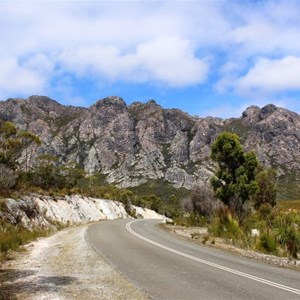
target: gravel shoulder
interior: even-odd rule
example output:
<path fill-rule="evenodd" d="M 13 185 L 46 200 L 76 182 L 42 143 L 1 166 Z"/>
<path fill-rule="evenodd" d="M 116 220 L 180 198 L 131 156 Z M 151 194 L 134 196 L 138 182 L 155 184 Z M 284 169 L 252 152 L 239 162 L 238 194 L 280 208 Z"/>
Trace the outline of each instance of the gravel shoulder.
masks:
<path fill-rule="evenodd" d="M 296 260 L 290 259 L 286 257 L 279 257 L 277 256 L 264 254 L 253 250 L 243 249 L 234 245 L 226 243 L 224 239 L 214 237 L 210 238 L 208 235 L 207 228 L 203 227 L 187 227 L 175 225 L 161 224 L 160 227 L 166 231 L 188 241 L 199 244 L 220 249 L 229 252 L 245 257 L 259 261 L 275 265 L 282 267 L 296 270 L 300 271 L 300 259 Z"/>
<path fill-rule="evenodd" d="M 17 253 L 15 259 L 7 262 L 2 265 L 0 271 L 0 299 L 44 300 L 57 299 L 133 299 L 142 300 L 148 298 L 131 283 L 111 267 L 99 254 L 95 253 L 85 240 L 85 233 L 88 225 L 70 228 L 59 232 L 50 237 L 41 239 L 25 246 L 26 251 Z"/>

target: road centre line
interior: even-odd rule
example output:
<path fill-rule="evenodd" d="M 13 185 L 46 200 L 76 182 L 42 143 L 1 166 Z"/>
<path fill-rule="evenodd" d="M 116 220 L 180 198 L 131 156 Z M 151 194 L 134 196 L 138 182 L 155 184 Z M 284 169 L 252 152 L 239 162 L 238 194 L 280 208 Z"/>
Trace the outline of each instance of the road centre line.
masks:
<path fill-rule="evenodd" d="M 208 261 L 199 258 L 182 252 L 163 245 L 145 237 L 139 234 L 132 229 L 131 226 L 133 223 L 141 221 L 142 220 L 135 220 L 131 221 L 126 224 L 126 228 L 130 233 L 136 237 L 156 246 L 163 249 L 181 256 L 198 262 L 218 269 L 249 279 L 265 284 L 271 286 L 296 294 L 300 295 L 300 290 L 290 287 L 274 282 L 255 276 L 242 272 Z"/>

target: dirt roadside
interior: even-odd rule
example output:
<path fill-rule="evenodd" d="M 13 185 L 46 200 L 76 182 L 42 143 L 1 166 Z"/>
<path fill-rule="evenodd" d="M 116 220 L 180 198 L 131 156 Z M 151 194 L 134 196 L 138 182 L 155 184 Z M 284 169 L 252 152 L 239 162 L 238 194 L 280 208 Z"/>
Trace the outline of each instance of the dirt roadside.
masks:
<path fill-rule="evenodd" d="M 79 299 L 130 299 L 143 300 L 148 298 L 133 286 L 130 282 L 111 267 L 107 263 L 103 258 L 92 250 L 85 240 L 85 232 L 88 226 L 87 225 L 66 229 L 57 233 L 50 237 L 41 239 L 25 246 L 26 252 L 17 253 L 16 259 L 5 263 L 1 266 L 0 273 L 0 300 L 6 300 L 19 299 L 26 300 Z"/>
<path fill-rule="evenodd" d="M 187 227 L 175 225 L 161 224 L 160 227 L 164 230 L 181 238 L 197 244 L 205 245 L 206 246 L 216 248 L 239 255 L 245 257 L 255 260 L 275 265 L 282 267 L 296 270 L 300 271 L 300 260 L 290 259 L 286 257 L 280 257 L 272 255 L 265 254 L 251 250 L 243 249 L 233 245 L 229 244 L 223 239 L 214 237 L 212 238 L 208 236 L 207 228 L 203 227 Z"/>

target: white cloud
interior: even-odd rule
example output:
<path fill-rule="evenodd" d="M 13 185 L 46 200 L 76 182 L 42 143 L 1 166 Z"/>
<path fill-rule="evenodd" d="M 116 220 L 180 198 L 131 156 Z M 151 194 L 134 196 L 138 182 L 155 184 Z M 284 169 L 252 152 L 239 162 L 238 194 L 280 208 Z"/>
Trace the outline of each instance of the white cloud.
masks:
<path fill-rule="evenodd" d="M 9 58 L 0 60 L 0 98 L 4 99 L 5 98 L 10 96 L 13 94 L 17 94 L 40 93 L 45 90 L 45 87 L 47 83 L 47 76 L 43 72 L 39 72 L 39 69 L 34 68 L 30 67 L 30 63 L 34 63 L 34 59 L 23 64 L 20 64 L 16 58 Z M 38 68 L 43 68 L 41 64 Z M 28 63 L 28 65 L 25 64 Z"/>
<path fill-rule="evenodd" d="M 137 58 L 139 62 L 141 70 L 145 72 L 150 80 L 158 81 L 162 81 L 162 82 L 172 86 L 182 86 L 196 84 L 204 82 L 206 79 L 208 71 L 208 66 L 205 61 L 195 57 L 194 50 L 191 46 L 190 41 L 178 38 L 164 37 L 138 46 L 137 51 Z"/>
<path fill-rule="evenodd" d="M 269 92 L 279 92 L 293 90 L 300 90 L 300 57 L 288 56 L 281 59 L 274 60 L 263 58 L 258 59 L 256 63 L 252 69 L 250 69 L 246 75 L 238 79 L 236 83 L 236 86 L 239 91 L 244 91 L 255 90 Z"/>
<path fill-rule="evenodd" d="M 31 56 L 27 57 L 23 64 L 24 67 L 29 69 L 34 70 L 40 74 L 49 75 L 54 71 L 55 65 L 53 61 L 46 55 L 41 53 L 38 53 Z"/>
<path fill-rule="evenodd" d="M 193 48 L 188 40 L 175 37 L 161 37 L 154 40 L 144 43 L 139 44 L 134 52 L 122 53 L 117 47 L 96 45 L 93 46 L 67 50 L 61 54 L 60 59 L 62 66 L 70 72 L 74 72 L 79 76 L 88 76 L 91 74 L 98 75 L 113 81 L 147 82 L 160 82 L 172 86 L 177 87 L 201 83 L 207 78 L 208 66 L 206 62 L 195 57 Z"/>
<path fill-rule="evenodd" d="M 270 0 L 266 1 L 164 1 L 0 1 L 0 34 L 1 38 L 0 53 L 2 70 L 0 76 L 0 92 L 9 96 L 22 93 L 50 92 L 67 90 L 70 96 L 82 97 L 79 88 L 71 86 L 75 82 L 73 74 L 90 82 L 101 82 L 103 88 L 108 83 L 154 83 L 158 86 L 183 87 L 208 83 L 207 93 L 214 93 L 209 89 L 214 86 L 218 92 L 225 94 L 233 89 L 238 93 L 261 90 L 268 91 L 279 91 L 299 88 L 287 64 L 295 64 L 290 68 L 298 75 L 295 60 L 300 55 L 300 23 L 299 12 L 300 6 L 298 1 Z M 281 79 L 267 71 L 269 67 L 284 74 Z M 71 77 L 70 86 L 64 88 L 62 76 Z M 99 87 L 95 85 L 94 95 Z M 285 61 L 288 56 L 294 59 Z"/>

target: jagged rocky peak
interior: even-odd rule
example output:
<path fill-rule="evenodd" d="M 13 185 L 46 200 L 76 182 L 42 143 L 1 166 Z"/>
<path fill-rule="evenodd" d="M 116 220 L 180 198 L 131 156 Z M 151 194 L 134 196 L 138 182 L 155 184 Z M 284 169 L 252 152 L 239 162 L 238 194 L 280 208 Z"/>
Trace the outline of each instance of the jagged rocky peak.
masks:
<path fill-rule="evenodd" d="M 178 109 L 164 109 L 152 99 L 145 103 L 135 102 L 127 106 L 122 98 L 114 96 L 101 99 L 88 108 L 79 108 L 62 105 L 48 97 L 38 96 L 32 96 L 27 99 L 12 99 L 0 102 L 0 118 L 14 122 L 20 127 L 38 134 L 43 142 L 38 153 L 53 153 L 63 161 L 75 161 L 81 164 L 88 173 L 101 172 L 106 174 L 109 182 L 125 187 L 139 184 L 150 179 L 165 179 L 178 187 L 182 186 L 189 188 L 196 184 L 207 182 L 214 167 L 210 158 L 210 146 L 221 131 L 234 131 L 241 137 L 246 151 L 254 150 L 263 163 L 277 167 L 281 174 L 287 173 L 291 170 L 295 170 L 300 173 L 300 115 L 272 105 L 267 105 L 262 108 L 251 106 L 244 111 L 242 117 L 226 120 L 210 117 L 206 118 L 194 117 Z"/>
<path fill-rule="evenodd" d="M 247 108 L 246 109 L 242 114 L 242 117 L 245 118 L 252 117 L 250 116 L 256 115 L 260 112 L 260 108 L 257 106 L 253 105 Z"/>
<path fill-rule="evenodd" d="M 27 101 L 43 109 L 46 108 L 61 107 L 62 105 L 56 101 L 46 96 L 43 96 L 33 95 L 29 97 L 28 97 Z"/>
<path fill-rule="evenodd" d="M 123 116 L 128 114 L 128 109 L 126 104 L 124 100 L 120 97 L 112 96 L 99 100 L 93 105 L 88 108 L 84 116 L 82 121 L 87 124 L 94 124 L 94 126 L 105 126 L 109 123 L 112 123 Z"/>
<path fill-rule="evenodd" d="M 284 118 L 288 116 L 291 116 L 293 113 L 285 109 L 281 108 L 278 107 L 273 104 L 268 104 L 261 108 L 257 106 L 251 106 L 246 109 L 242 114 L 242 122 L 246 125 L 254 125 L 258 123 L 262 123 L 266 124 L 272 122 L 272 119 L 276 118 L 280 115 L 280 119 Z"/>
<path fill-rule="evenodd" d="M 126 108 L 127 106 L 125 102 L 121 97 L 115 96 L 111 96 L 103 99 L 98 100 L 95 104 L 95 107 L 98 109 L 102 109 L 108 107 L 112 107 L 122 109 Z"/>
<path fill-rule="evenodd" d="M 259 116 L 261 120 L 268 118 L 268 117 L 276 111 L 279 109 L 273 104 L 269 104 L 265 106 L 261 109 Z"/>
<path fill-rule="evenodd" d="M 153 99 L 149 99 L 151 100 L 147 100 L 149 101 L 145 104 L 148 106 L 157 107 L 161 108 L 161 106 Z"/>
<path fill-rule="evenodd" d="M 158 104 L 157 104 L 155 100 L 149 100 L 149 101 L 145 103 L 139 102 L 134 102 L 128 107 L 132 118 L 137 121 L 146 120 L 149 118 L 158 118 L 162 121 L 163 108 Z"/>
<path fill-rule="evenodd" d="M 67 107 L 62 105 L 56 101 L 51 99 L 48 97 L 44 96 L 40 96 L 34 95 L 35 96 L 31 96 L 25 101 L 23 110 L 27 111 L 28 115 L 36 119 L 42 118 L 46 116 L 51 117 L 49 118 L 55 119 L 67 113 L 68 115 L 71 111 L 67 111 Z"/>
<path fill-rule="evenodd" d="M 253 125 L 260 121 L 260 119 L 259 115 L 261 110 L 260 109 L 258 106 L 253 106 L 255 105 L 248 107 L 242 114 L 242 122 L 246 125 Z"/>

